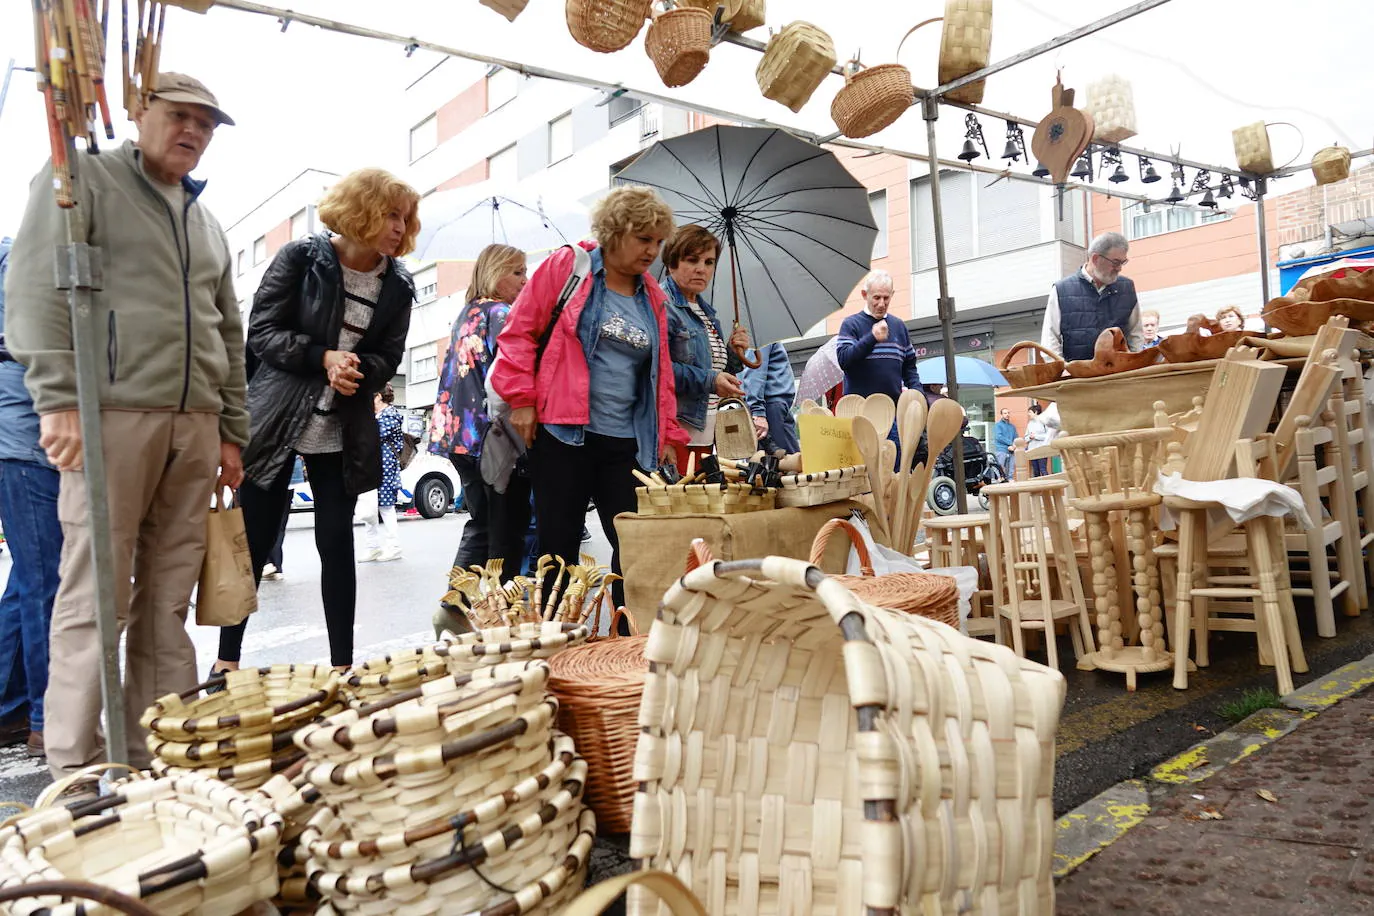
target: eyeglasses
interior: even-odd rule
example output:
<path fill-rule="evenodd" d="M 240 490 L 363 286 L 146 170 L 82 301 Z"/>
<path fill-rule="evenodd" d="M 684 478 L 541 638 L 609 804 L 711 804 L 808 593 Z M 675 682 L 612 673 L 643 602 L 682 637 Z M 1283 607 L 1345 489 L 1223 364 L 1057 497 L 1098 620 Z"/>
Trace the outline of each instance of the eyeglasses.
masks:
<path fill-rule="evenodd" d="M 1124 268 L 1129 262 L 1129 258 L 1115 259 L 1102 255 L 1096 255 L 1096 256 L 1109 263 L 1118 271 Z"/>

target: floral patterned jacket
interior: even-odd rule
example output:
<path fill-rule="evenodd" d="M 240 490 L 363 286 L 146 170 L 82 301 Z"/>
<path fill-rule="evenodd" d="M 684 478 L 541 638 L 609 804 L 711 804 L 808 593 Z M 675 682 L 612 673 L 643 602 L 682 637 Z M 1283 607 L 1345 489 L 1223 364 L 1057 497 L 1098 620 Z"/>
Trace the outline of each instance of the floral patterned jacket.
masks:
<path fill-rule="evenodd" d="M 486 406 L 485 384 L 487 372 L 496 355 L 498 338 L 511 307 L 508 303 L 483 298 L 467 304 L 454 323 L 449 347 L 443 362 L 436 401 L 431 418 L 429 451 L 440 456 L 467 455 L 479 458 L 482 439 L 490 422 Z"/>

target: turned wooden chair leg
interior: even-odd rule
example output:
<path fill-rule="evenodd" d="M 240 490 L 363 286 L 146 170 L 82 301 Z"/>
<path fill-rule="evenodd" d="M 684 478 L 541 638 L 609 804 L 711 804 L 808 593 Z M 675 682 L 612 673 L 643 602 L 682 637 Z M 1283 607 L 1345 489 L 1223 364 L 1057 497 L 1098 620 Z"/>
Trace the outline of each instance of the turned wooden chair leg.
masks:
<path fill-rule="evenodd" d="M 1279 573 L 1275 565 L 1283 559 L 1274 555 L 1269 518 L 1262 517 L 1246 523 L 1247 544 L 1256 567 L 1260 597 L 1257 609 L 1259 629 L 1267 635 L 1272 651 L 1279 695 L 1286 695 L 1293 690 L 1292 674 L 1279 597 Z"/>
<path fill-rule="evenodd" d="M 1195 511 L 1188 510 L 1181 513 L 1179 521 L 1179 547 L 1175 596 L 1174 631 L 1174 671 L 1173 686 L 1177 689 L 1186 689 L 1188 685 L 1187 668 L 1189 643 L 1192 632 L 1192 593 L 1194 569 Z"/>

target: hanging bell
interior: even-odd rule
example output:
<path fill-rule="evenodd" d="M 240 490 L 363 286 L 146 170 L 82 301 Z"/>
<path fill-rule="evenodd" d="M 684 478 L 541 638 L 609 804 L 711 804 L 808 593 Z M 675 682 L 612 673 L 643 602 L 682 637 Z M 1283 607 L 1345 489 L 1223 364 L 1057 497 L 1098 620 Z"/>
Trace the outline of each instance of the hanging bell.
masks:
<path fill-rule="evenodd" d="M 1049 169 L 1040 162 L 1038 160 L 1036 166 L 1032 173 L 1036 177 L 1043 178 L 1047 177 L 1051 174 Z"/>
<path fill-rule="evenodd" d="M 1172 185 L 1170 194 L 1165 199 L 1166 202 L 1171 203 L 1179 203 L 1185 198 L 1176 182 Z"/>
<path fill-rule="evenodd" d="M 1233 186 L 1230 176 L 1224 176 L 1217 194 L 1218 198 L 1228 199 L 1232 197 L 1234 193 Z"/>
<path fill-rule="evenodd" d="M 1090 155 L 1085 153 L 1078 160 L 1072 172 L 1070 173 L 1072 177 L 1078 178 L 1086 180 L 1091 178 L 1093 173 Z"/>
<path fill-rule="evenodd" d="M 976 145 L 972 139 L 966 139 L 963 144 L 962 148 L 956 158 L 966 162 L 970 161 L 979 157 L 980 153 Z"/>
<path fill-rule="evenodd" d="M 1141 179 L 1143 183 L 1152 183 L 1157 182 L 1162 179 L 1152 164 L 1145 168 Z"/>
<path fill-rule="evenodd" d="M 1009 139 L 1006 144 L 1002 156 L 1003 159 L 1013 161 L 1019 161 L 1020 151 L 1014 140 Z"/>
<path fill-rule="evenodd" d="M 1107 179 L 1112 183 L 1116 184 L 1129 180 L 1129 176 L 1125 170 L 1123 165 L 1118 164 L 1112 175 Z"/>
<path fill-rule="evenodd" d="M 1214 198 L 1212 190 L 1209 187 L 1206 191 L 1202 199 L 1199 202 L 1197 206 L 1215 209 L 1219 206 Z"/>

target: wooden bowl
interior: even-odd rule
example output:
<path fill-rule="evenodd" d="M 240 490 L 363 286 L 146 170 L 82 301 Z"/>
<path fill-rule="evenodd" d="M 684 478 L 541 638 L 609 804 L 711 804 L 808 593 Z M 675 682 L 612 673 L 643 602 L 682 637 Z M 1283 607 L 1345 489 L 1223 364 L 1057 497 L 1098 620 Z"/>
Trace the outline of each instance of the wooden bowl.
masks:
<path fill-rule="evenodd" d="M 1020 341 L 1004 354 L 999 369 L 1012 388 L 1032 387 L 1052 382 L 1060 378 L 1064 371 L 1065 363 L 1057 355 L 1032 341 Z M 1010 368 L 1009 363 L 1012 357 L 1023 349 L 1033 349 L 1044 357 L 1043 361 Z"/>
<path fill-rule="evenodd" d="M 1113 327 L 1103 331 L 1095 343 L 1094 356 L 1092 360 L 1078 360 L 1067 363 L 1066 370 L 1072 378 L 1092 378 L 1129 371 L 1152 365 L 1159 361 L 1159 350 L 1155 346 L 1138 352 L 1132 352 L 1127 349 L 1124 335 L 1119 328 Z"/>
<path fill-rule="evenodd" d="M 1239 344 L 1249 333 L 1243 330 L 1238 330 L 1205 335 L 1197 332 L 1172 335 L 1163 339 L 1157 347 L 1167 363 L 1180 363 L 1222 358 L 1230 348 Z"/>
<path fill-rule="evenodd" d="M 1262 316 L 1267 324 L 1280 330 L 1289 337 L 1301 337 L 1313 335 L 1323 326 L 1332 314 L 1329 303 L 1322 302 L 1300 301 L 1285 296 L 1270 300 L 1263 309 Z"/>

